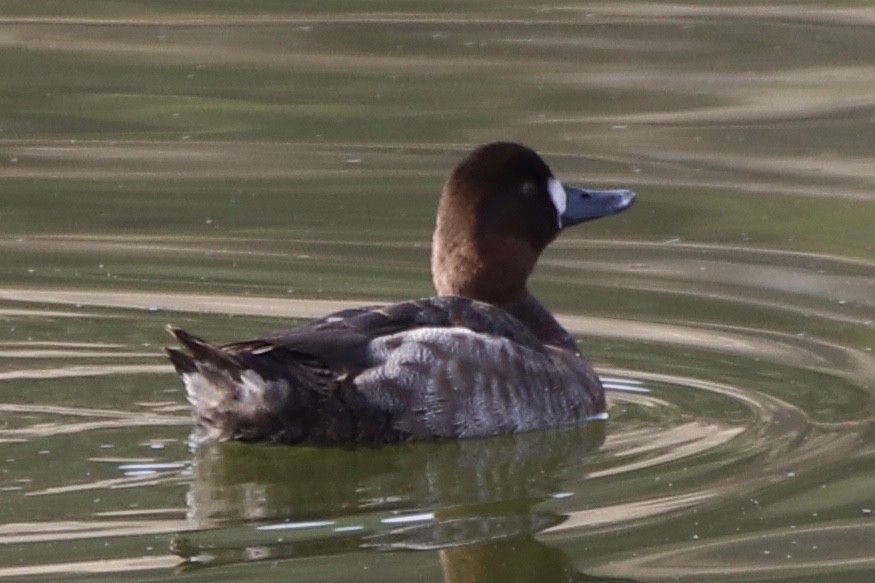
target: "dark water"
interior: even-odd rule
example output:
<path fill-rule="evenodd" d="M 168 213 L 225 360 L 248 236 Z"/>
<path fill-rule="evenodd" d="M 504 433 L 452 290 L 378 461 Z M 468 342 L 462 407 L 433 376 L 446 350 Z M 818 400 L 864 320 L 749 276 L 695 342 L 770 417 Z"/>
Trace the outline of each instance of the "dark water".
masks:
<path fill-rule="evenodd" d="M 364 581 L 870 581 L 875 568 L 875 51 L 875 10 L 867 3 L 696 4 L 603 2 L 580 4 L 344 2 L 4 1 L 0 12 L 0 578 L 53 580 Z M 224 446 L 188 451 L 189 422 L 182 387 L 160 353 L 170 321 L 219 341 L 245 338 L 347 305 L 429 295 L 428 246 L 437 194 L 450 167 L 473 145 L 495 139 L 523 140 L 544 154 L 559 177 L 572 184 L 634 188 L 640 199 L 631 212 L 567 232 L 544 256 L 532 287 L 576 335 L 610 387 L 610 421 L 579 428 L 471 441 L 354 449 Z"/>

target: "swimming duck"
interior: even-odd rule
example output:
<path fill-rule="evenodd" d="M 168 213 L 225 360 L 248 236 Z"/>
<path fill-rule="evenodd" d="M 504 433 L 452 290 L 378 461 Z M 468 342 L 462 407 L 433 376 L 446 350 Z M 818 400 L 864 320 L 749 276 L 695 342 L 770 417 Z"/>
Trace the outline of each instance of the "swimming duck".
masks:
<path fill-rule="evenodd" d="M 521 144 L 498 142 L 477 147 L 454 168 L 441 194 L 433 240 L 431 264 L 436 297 L 344 310 L 292 329 L 274 332 L 257 339 L 215 346 L 179 328 L 168 328 L 185 350 L 166 348 L 167 355 L 184 382 L 196 425 L 192 443 L 232 440 L 284 443 L 390 442 L 421 439 L 483 436 L 580 423 L 605 413 L 605 396 L 600 380 L 567 331 L 527 289 L 527 281 L 543 249 L 566 227 L 625 210 L 636 198 L 629 190 L 586 190 L 561 184 L 538 154 Z"/>

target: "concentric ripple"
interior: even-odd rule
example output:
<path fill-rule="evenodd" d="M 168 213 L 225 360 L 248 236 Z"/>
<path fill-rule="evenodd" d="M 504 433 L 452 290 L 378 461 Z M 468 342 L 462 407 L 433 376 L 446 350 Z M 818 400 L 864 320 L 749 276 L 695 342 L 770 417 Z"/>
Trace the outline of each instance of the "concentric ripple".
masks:
<path fill-rule="evenodd" d="M 523 537 L 538 556 L 547 551 L 533 537 L 537 534 L 555 542 L 588 540 L 596 533 L 670 522 L 691 514 L 711 512 L 740 499 L 753 500 L 769 489 L 791 487 L 798 477 L 854 452 L 864 438 L 865 423 L 816 421 L 801 407 L 771 393 L 776 362 L 747 362 L 744 376 L 720 367 L 728 349 L 735 349 L 734 364 L 746 359 L 751 340 L 736 330 L 737 341 L 687 353 L 683 362 L 662 367 L 722 371 L 730 383 L 688 374 L 608 367 L 600 370 L 609 392 L 610 419 L 586 427 L 470 441 L 350 450 L 299 448 L 206 447 L 192 455 L 183 448 L 189 423 L 181 393 L 167 366 L 155 360 L 156 345 L 132 350 L 123 343 L 10 343 L 4 348 L 7 361 L 19 363 L 1 374 L 3 381 L 34 384 L 33 396 L 62 383 L 105 393 L 120 388 L 139 396 L 113 409 L 15 402 L 0 404 L 5 420 L 0 439 L 20 446 L 19 458 L 65 455 L 64 436 L 74 436 L 90 455 L 72 466 L 85 467 L 92 479 L 73 478 L 77 471 L 14 473 L 4 489 L 24 502 L 52 498 L 83 506 L 88 497 L 97 508 L 81 516 L 75 529 L 44 524 L 38 539 L 28 533 L 41 522 L 31 519 L 5 531 L 4 540 L 13 545 L 129 537 L 132 530 L 175 538 L 168 548 L 188 568 L 375 549 L 438 549 L 451 562 L 460 549 L 496 545 Z M 78 294 L 44 292 L 26 299 L 48 306 L 73 303 L 77 309 L 66 318 L 100 318 L 102 322 L 141 320 L 138 325 L 152 326 L 163 314 L 147 307 L 176 305 L 201 310 L 212 300 L 176 295 Z M 226 304 L 242 314 L 286 311 L 303 315 L 337 306 L 237 298 Z M 852 402 L 859 389 L 841 378 L 818 374 L 831 382 L 819 386 L 835 402 Z M 635 562 L 636 568 L 657 569 L 680 556 L 664 552 L 656 562 Z M 667 345 L 702 332 L 675 324 Z M 581 318 L 564 318 L 593 342 L 594 335 Z M 110 564 L 135 564 L 143 558 L 120 554 Z M 145 504 L 129 502 L 132 491 L 155 501 Z M 777 360 L 796 360 L 787 344 Z M 173 559 L 165 555 L 144 564 L 166 564 Z M 18 298 L 7 292 L 6 301 L 14 304 Z M 628 322 L 643 330 L 649 324 Z"/>

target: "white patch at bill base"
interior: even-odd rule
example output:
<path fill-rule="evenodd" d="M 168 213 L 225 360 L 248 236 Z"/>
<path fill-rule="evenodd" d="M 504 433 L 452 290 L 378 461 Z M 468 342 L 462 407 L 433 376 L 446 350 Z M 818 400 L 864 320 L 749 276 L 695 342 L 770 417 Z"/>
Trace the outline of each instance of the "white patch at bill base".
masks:
<path fill-rule="evenodd" d="M 547 184 L 549 193 L 557 214 L 557 222 L 560 229 L 562 228 L 562 217 L 567 207 L 567 195 L 565 189 L 561 183 L 553 177 L 550 177 Z"/>

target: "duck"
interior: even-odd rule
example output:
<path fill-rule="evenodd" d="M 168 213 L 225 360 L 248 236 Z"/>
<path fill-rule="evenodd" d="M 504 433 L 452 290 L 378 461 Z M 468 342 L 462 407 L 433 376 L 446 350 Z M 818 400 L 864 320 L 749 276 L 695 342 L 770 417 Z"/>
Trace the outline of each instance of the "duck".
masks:
<path fill-rule="evenodd" d="M 436 296 L 342 310 L 295 328 L 277 331 L 255 339 L 215 345 L 180 328 L 167 326 L 180 346 L 164 350 L 184 383 L 195 426 L 190 441 L 194 446 L 211 442 L 235 441 L 286 444 L 326 444 L 379 443 L 488 436 L 578 424 L 607 415 L 604 389 L 598 376 L 567 330 L 528 290 L 527 283 L 541 253 L 565 228 L 629 209 L 637 195 L 626 189 L 593 190 L 560 183 L 542 157 L 526 145 L 510 142 L 495 142 L 476 147 L 454 167 L 440 195 L 432 243 L 431 270 Z"/>

